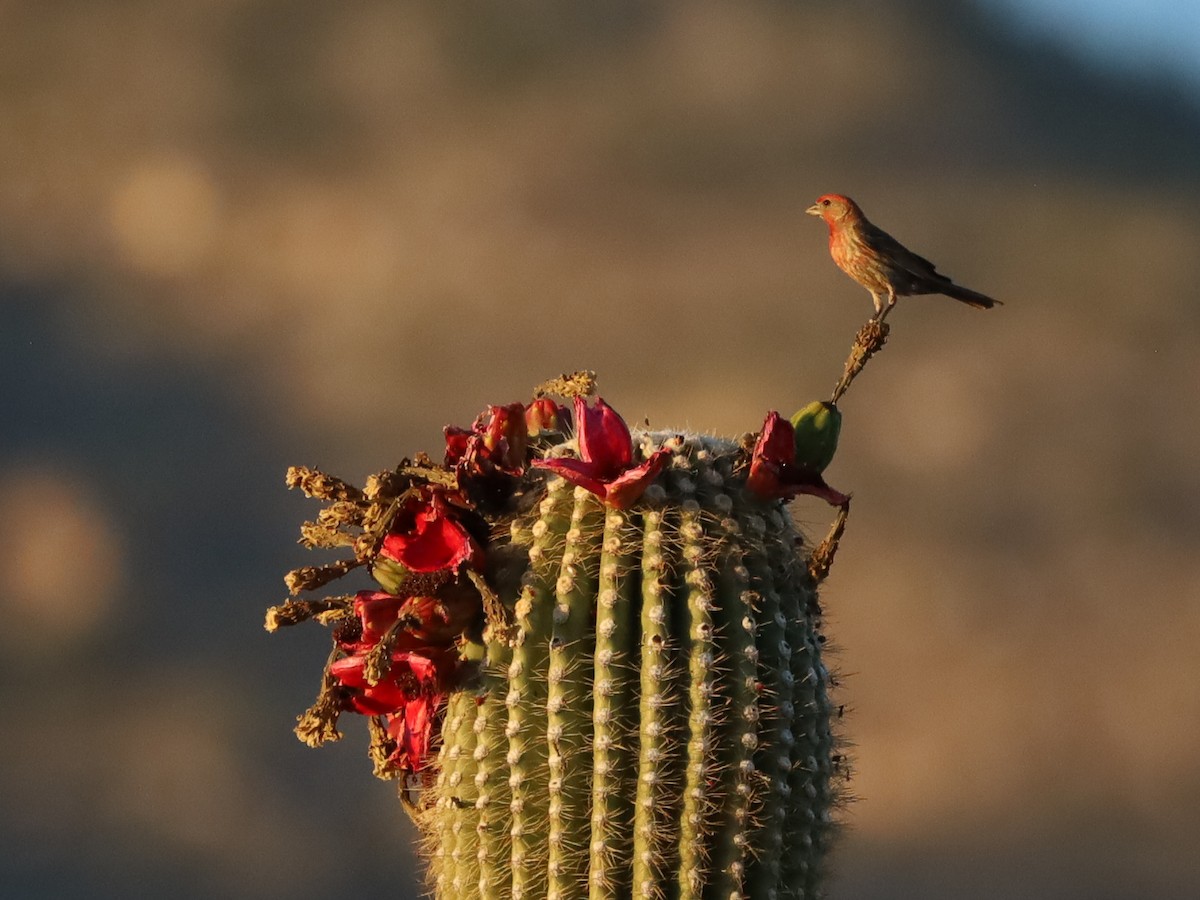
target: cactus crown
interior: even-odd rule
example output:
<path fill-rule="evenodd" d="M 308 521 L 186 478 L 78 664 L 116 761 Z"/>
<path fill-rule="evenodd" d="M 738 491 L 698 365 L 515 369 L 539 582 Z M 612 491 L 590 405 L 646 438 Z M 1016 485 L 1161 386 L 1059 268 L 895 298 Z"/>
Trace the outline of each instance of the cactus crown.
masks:
<path fill-rule="evenodd" d="M 671 432 L 632 433 L 602 399 L 589 406 L 590 378 L 581 374 L 547 386 L 574 401 L 570 410 L 540 394 L 532 403 L 489 408 L 470 429 L 448 429 L 445 464 L 420 457 L 370 479 L 362 491 L 312 469 L 290 469 L 289 482 L 328 504 L 302 534 L 310 546 L 352 546 L 352 559 L 290 573 L 292 593 L 315 589 L 359 566 L 369 567 L 382 589 L 320 600 L 291 599 L 268 613 L 268 628 L 312 618 L 337 626 L 318 701 L 300 720 L 296 733 L 312 745 L 338 738 L 337 716 L 348 709 L 368 716 L 377 775 L 401 779 L 401 797 L 426 836 L 431 877 L 438 897 L 516 898 L 809 898 L 818 896 L 843 778 L 816 588 L 836 545 L 848 500 L 797 459 L 794 426 L 772 412 L 760 433 L 737 442 Z M 810 554 L 784 506 L 795 493 L 813 493 L 843 507 L 839 526 L 819 551 Z"/>

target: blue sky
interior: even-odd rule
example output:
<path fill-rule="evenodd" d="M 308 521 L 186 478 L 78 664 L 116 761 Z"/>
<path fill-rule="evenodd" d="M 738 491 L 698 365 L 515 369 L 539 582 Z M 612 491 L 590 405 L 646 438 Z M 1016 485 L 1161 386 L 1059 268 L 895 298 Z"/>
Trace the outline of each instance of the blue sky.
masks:
<path fill-rule="evenodd" d="M 1155 68 L 1184 75 L 1200 89 L 1200 3 L 1195 0 L 985 0 L 993 7 L 1009 11 L 1015 19 L 1035 31 L 1054 34 L 1091 55 L 1101 57 L 1123 67 L 1144 69 Z"/>

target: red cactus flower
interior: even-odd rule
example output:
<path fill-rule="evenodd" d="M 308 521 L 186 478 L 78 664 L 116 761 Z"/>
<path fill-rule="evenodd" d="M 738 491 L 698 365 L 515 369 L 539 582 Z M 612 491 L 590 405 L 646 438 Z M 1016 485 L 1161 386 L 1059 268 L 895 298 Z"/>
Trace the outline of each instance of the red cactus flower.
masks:
<path fill-rule="evenodd" d="M 374 685 L 368 683 L 364 670 L 364 654 L 358 653 L 335 661 L 330 667 L 330 673 L 347 691 L 346 707 L 365 715 L 384 716 L 388 732 L 397 742 L 397 749 L 390 761 L 401 770 L 417 771 L 425 764 L 437 719 L 442 711 L 456 662 L 453 654 L 440 654 L 433 658 L 410 652 L 392 653 L 392 664 L 385 676 Z"/>
<path fill-rule="evenodd" d="M 380 554 L 416 572 L 457 571 L 463 563 L 477 563 L 483 553 L 458 519 L 444 492 L 429 487 L 404 505 L 397 516 L 391 531 L 384 539 Z"/>
<path fill-rule="evenodd" d="M 622 509 L 631 506 L 641 495 L 665 464 L 669 451 L 661 448 L 640 464 L 634 466 L 632 437 L 623 419 L 601 399 L 597 399 L 595 407 L 590 409 L 585 400 L 577 396 L 573 402 L 579 452 L 579 459 L 561 457 L 534 461 L 533 466 L 547 469 L 599 496 L 609 506 Z"/>
<path fill-rule="evenodd" d="M 525 406 L 519 402 L 505 406 L 491 406 L 478 417 L 469 430 L 451 426 L 444 428 L 447 445 L 445 460 L 447 466 L 456 469 L 460 477 L 487 477 L 498 471 L 510 475 L 519 475 L 524 471 L 528 433 Z"/>
<path fill-rule="evenodd" d="M 818 471 L 795 464 L 796 457 L 794 427 L 774 410 L 768 414 L 753 451 L 747 485 L 752 492 L 766 499 L 791 499 L 800 494 L 807 494 L 819 497 L 836 506 L 846 504 L 848 496 L 829 486 Z"/>

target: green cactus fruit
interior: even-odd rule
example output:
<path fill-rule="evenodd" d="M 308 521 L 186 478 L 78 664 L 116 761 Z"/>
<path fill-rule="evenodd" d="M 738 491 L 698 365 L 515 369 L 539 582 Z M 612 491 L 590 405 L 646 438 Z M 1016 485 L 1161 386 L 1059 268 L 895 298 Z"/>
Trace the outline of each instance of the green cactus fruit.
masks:
<path fill-rule="evenodd" d="M 790 420 L 793 427 L 796 452 L 796 465 L 821 474 L 830 463 L 836 452 L 841 425 L 841 413 L 833 402 L 826 401 L 814 401 L 795 413 Z"/>
<path fill-rule="evenodd" d="M 630 509 L 607 507 L 595 493 L 551 475 L 528 511 L 514 514 L 491 552 L 502 546 L 508 574 L 491 578 L 514 626 L 505 634 L 493 626 L 470 654 L 482 660 L 469 681 L 449 696 L 433 783 L 421 798 L 415 817 L 428 838 L 435 895 L 446 900 L 609 898 L 817 898 L 839 787 L 829 673 L 823 661 L 819 606 L 801 542 L 782 501 L 761 500 L 745 491 L 745 447 L 709 437 L 643 434 L 633 441 L 669 451 L 663 472 Z"/>

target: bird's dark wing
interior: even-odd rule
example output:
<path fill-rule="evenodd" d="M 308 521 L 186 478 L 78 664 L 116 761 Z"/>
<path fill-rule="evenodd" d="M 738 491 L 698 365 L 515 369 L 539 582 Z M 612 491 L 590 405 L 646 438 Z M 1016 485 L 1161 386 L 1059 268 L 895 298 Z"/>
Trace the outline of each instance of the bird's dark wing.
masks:
<path fill-rule="evenodd" d="M 936 271 L 934 264 L 909 250 L 881 229 L 868 222 L 863 229 L 863 241 L 882 258 L 888 260 L 888 274 L 891 285 L 898 295 L 935 294 L 940 293 L 979 308 L 990 308 L 999 302 L 987 296 L 955 284 L 950 278 Z"/>
<path fill-rule="evenodd" d="M 864 233 L 864 241 L 888 262 L 892 281 L 897 294 L 938 293 L 941 288 L 953 284 L 949 278 L 937 272 L 933 263 L 906 248 L 890 235 L 873 224 L 867 223 Z"/>

